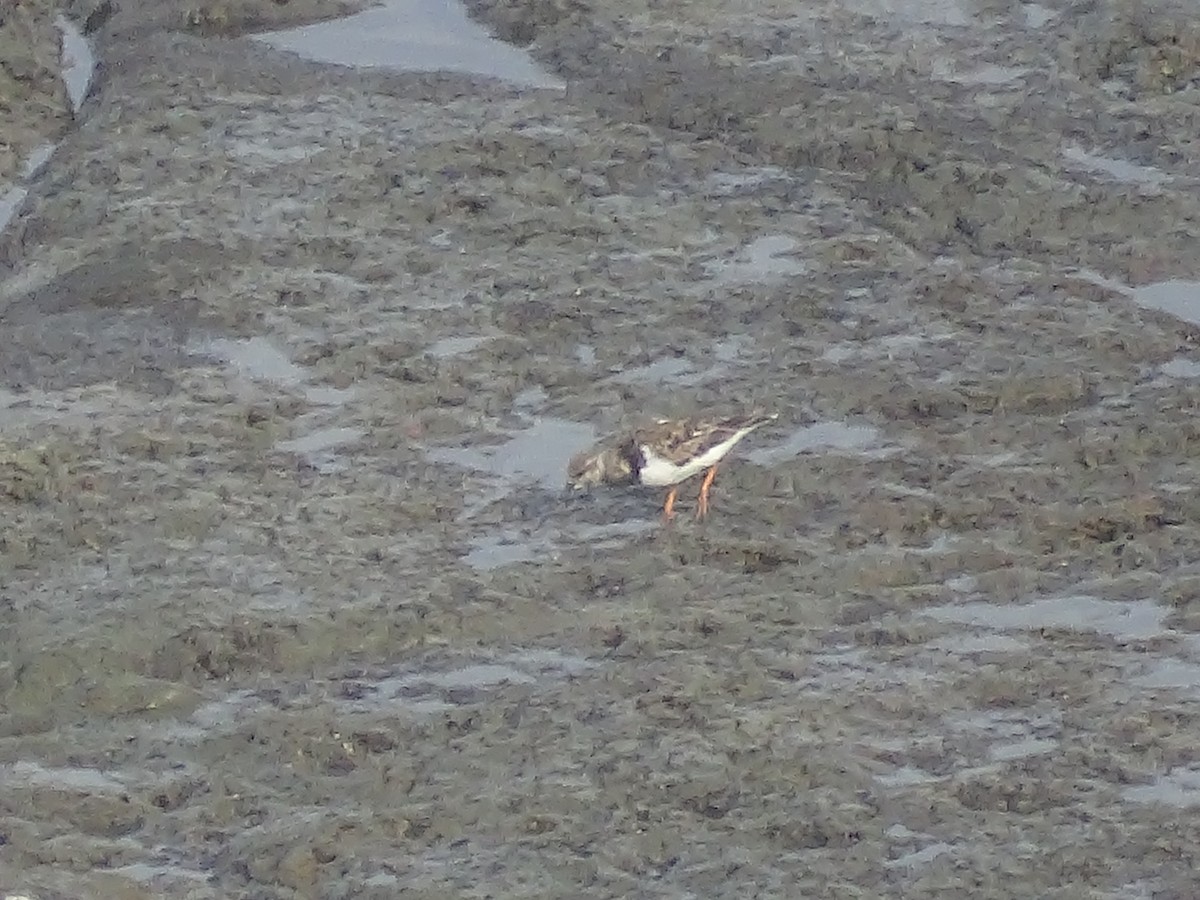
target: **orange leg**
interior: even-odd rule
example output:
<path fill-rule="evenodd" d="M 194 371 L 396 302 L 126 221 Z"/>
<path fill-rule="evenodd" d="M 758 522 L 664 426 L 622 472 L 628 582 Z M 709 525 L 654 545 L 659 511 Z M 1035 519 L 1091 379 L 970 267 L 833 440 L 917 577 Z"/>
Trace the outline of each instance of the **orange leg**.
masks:
<path fill-rule="evenodd" d="M 664 522 L 669 522 L 673 519 L 675 514 L 673 508 L 678 490 L 678 486 L 673 486 L 669 492 L 664 503 L 663 514 L 663 518 Z"/>
<path fill-rule="evenodd" d="M 703 518 L 707 515 L 709 506 L 708 497 L 709 491 L 716 474 L 717 467 L 713 466 L 708 472 L 702 482 L 697 513 L 697 518 Z"/>

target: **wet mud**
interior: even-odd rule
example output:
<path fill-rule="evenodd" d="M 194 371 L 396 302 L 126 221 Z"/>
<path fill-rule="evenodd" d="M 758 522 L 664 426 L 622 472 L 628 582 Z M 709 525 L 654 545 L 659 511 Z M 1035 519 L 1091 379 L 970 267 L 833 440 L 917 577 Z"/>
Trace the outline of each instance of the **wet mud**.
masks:
<path fill-rule="evenodd" d="M 90 97 L 69 129 L 38 115 L 15 155 L 51 135 L 60 142 L 0 244 L 0 892 L 36 897 L 751 896 L 1193 897 L 1200 794 L 1200 529 L 1197 223 L 1200 219 L 1196 97 L 1200 58 L 1184 4 L 795 4 L 473 3 L 472 14 L 567 85 L 538 91 L 478 77 L 319 66 L 239 35 L 343 12 L 313 4 L 123 4 L 89 29 L 102 65 Z M 660 526 L 658 491 L 563 492 L 566 459 L 601 435 L 646 417 L 753 408 L 779 412 L 721 467 L 707 521 L 693 521 L 688 487 L 672 527 Z"/>

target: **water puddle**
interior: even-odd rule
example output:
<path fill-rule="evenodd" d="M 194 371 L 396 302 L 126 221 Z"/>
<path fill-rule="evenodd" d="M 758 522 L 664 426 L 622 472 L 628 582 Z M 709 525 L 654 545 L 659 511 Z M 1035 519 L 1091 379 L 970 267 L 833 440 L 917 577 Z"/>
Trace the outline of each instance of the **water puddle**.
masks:
<path fill-rule="evenodd" d="M 1145 804 L 1158 804 L 1180 808 L 1185 808 L 1200 805 L 1200 771 L 1192 769 L 1172 769 L 1166 774 L 1159 777 L 1151 784 L 1130 786 L 1122 790 L 1122 798 L 1129 802 Z"/>
<path fill-rule="evenodd" d="M 514 397 L 513 404 L 514 411 L 522 415 L 532 416 L 545 405 L 550 396 L 541 385 L 535 385 L 521 391 Z"/>
<path fill-rule="evenodd" d="M 530 648 L 493 656 L 398 671 L 373 672 L 339 679 L 333 683 L 302 682 L 289 697 L 289 706 L 296 707 L 308 702 L 323 706 L 332 695 L 343 712 L 390 713 L 400 710 L 417 715 L 433 715 L 481 699 L 477 694 L 509 685 L 545 686 L 598 669 L 600 664 L 587 658 L 552 649 Z M 145 729 L 145 736 L 158 740 L 196 744 L 227 736 L 259 717 L 269 716 L 277 707 L 254 690 L 238 690 L 198 707 L 185 719 L 157 722 Z M 17 763 L 25 768 L 15 772 L 29 783 L 50 784 L 85 790 L 127 790 L 127 786 L 93 770 L 44 770 L 32 764 Z M 10 785 L 13 766 L 0 768 L 0 778 Z M 93 785 L 92 779 L 104 779 Z"/>
<path fill-rule="evenodd" d="M 90 89 L 95 69 L 95 59 L 89 43 L 82 32 L 69 20 L 61 14 L 56 17 L 55 23 L 62 35 L 61 67 L 61 78 L 65 86 L 74 111 L 78 112 Z"/>
<path fill-rule="evenodd" d="M 217 338 L 194 343 L 187 347 L 188 353 L 214 358 L 229 365 L 250 390 L 243 392 L 248 400 L 257 397 L 258 393 L 249 382 L 264 382 L 286 388 L 298 388 L 309 402 L 321 406 L 339 406 L 354 398 L 354 389 L 341 389 L 323 385 L 311 385 L 307 383 L 311 375 L 309 370 L 292 362 L 288 355 L 263 336 L 246 339 Z"/>
<path fill-rule="evenodd" d="M 511 666 L 494 664 L 477 664 L 446 672 L 410 677 L 404 680 L 406 684 L 417 683 L 445 690 L 492 687 L 507 683 L 517 684 L 532 683 L 536 680 L 533 676 Z"/>
<path fill-rule="evenodd" d="M 968 574 L 964 574 L 950 578 L 945 581 L 945 586 L 952 591 L 962 594 L 969 594 L 975 592 L 978 588 L 978 581 L 975 577 Z"/>
<path fill-rule="evenodd" d="M 763 59 L 758 59 L 739 63 L 743 66 L 752 70 L 771 69 L 801 70 L 805 64 L 805 59 L 797 54 L 776 54 Z"/>
<path fill-rule="evenodd" d="M 986 653 L 1017 653 L 1029 651 L 1030 646 L 1027 642 L 1001 634 L 985 634 L 981 635 L 965 634 L 942 636 L 927 643 L 930 648 L 950 654 L 964 656 Z"/>
<path fill-rule="evenodd" d="M 991 454 L 962 454 L 957 457 L 969 471 L 988 471 L 1000 468 L 1009 468 L 1015 471 L 1032 471 L 1029 465 L 1022 465 L 1022 460 L 1026 459 L 1026 455 L 1018 451 L 1005 451 Z"/>
<path fill-rule="evenodd" d="M 536 560 L 541 561 L 555 558 L 564 547 L 585 543 L 592 550 L 612 549 L 620 546 L 629 538 L 650 532 L 660 527 L 657 520 L 635 519 L 600 525 L 556 529 L 551 533 L 544 529 L 529 533 L 513 528 L 499 530 L 473 540 L 470 551 L 461 559 L 465 564 L 479 571 L 487 571 L 508 565 Z"/>
<path fill-rule="evenodd" d="M 1132 299 L 1137 306 L 1166 313 L 1194 325 L 1200 325 L 1200 281 L 1182 280 L 1171 280 L 1151 283 L 1134 288 L 1089 269 L 1070 270 L 1073 275 L 1098 286 L 1120 293 Z"/>
<path fill-rule="evenodd" d="M 1027 28 L 1034 30 L 1040 30 L 1058 16 L 1057 12 L 1039 4 L 1033 3 L 1023 4 L 1024 21 Z"/>
<path fill-rule="evenodd" d="M 997 745 L 989 748 L 989 758 L 994 762 L 1007 762 L 1057 752 L 1061 747 L 1059 740 L 1049 739 L 1030 738 Z"/>
<path fill-rule="evenodd" d="M 472 541 L 471 548 L 462 558 L 463 563 L 478 571 L 488 571 L 509 565 L 536 560 L 544 561 L 554 558 L 557 549 L 553 541 L 545 537 L 524 535 L 517 529 L 503 529 L 497 532 L 480 537 Z"/>
<path fill-rule="evenodd" d="M 191 743 L 196 743 L 234 733 L 242 722 L 271 708 L 270 704 L 255 691 L 248 689 L 240 689 L 199 706 L 187 718 L 155 723 L 146 729 L 147 735 L 158 739 Z"/>
<path fill-rule="evenodd" d="M 1152 283 L 1130 290 L 1132 298 L 1138 306 L 1167 313 L 1191 324 L 1200 325 L 1200 281 L 1170 280 L 1163 282 Z"/>
<path fill-rule="evenodd" d="M 1171 176 L 1156 168 L 1137 165 L 1124 160 L 1116 159 L 1090 153 L 1078 147 L 1070 146 L 1063 149 L 1062 156 L 1076 167 L 1093 174 L 1104 175 L 1116 181 L 1156 188 L 1171 180 Z"/>
<path fill-rule="evenodd" d="M 942 778 L 915 766 L 905 765 L 899 767 L 888 773 L 875 775 L 875 780 L 884 787 L 900 788 L 935 783 L 942 780 Z"/>
<path fill-rule="evenodd" d="M 571 456 L 595 442 L 596 434 L 593 426 L 552 417 L 534 417 L 525 429 L 514 434 L 501 444 L 478 448 L 426 447 L 427 457 L 436 462 L 450 464 L 492 475 L 509 482 L 532 482 L 544 488 L 557 491 L 563 487 L 567 463 Z"/>
<path fill-rule="evenodd" d="M 376 713 L 399 709 L 418 715 L 437 714 L 480 699 L 477 694 L 509 685 L 542 686 L 583 674 L 596 668 L 598 664 L 582 657 L 551 650 L 531 650 L 510 653 L 487 660 L 472 662 L 453 668 L 402 672 L 374 677 L 357 677 L 346 680 L 353 688 L 343 693 L 348 697 L 340 705 L 348 712 Z"/>
<path fill-rule="evenodd" d="M 1200 363 L 1183 357 L 1176 357 L 1161 366 L 1159 370 L 1160 374 L 1168 377 L 1182 379 L 1191 379 L 1200 378 Z"/>
<path fill-rule="evenodd" d="M 721 284 L 739 284 L 769 282 L 782 278 L 805 274 L 808 266 L 791 255 L 801 244 L 790 236 L 778 234 L 759 237 L 744 247 L 731 259 L 707 261 L 704 265 L 707 276 Z"/>
<path fill-rule="evenodd" d="M 721 363 L 732 363 L 738 361 L 744 351 L 753 341 L 750 337 L 740 334 L 733 334 L 713 345 L 713 355 Z"/>
<path fill-rule="evenodd" d="M 503 80 L 520 86 L 562 90 L 565 83 L 539 67 L 528 54 L 492 37 L 484 28 L 470 19 L 464 7 L 453 0 L 386 0 L 382 4 L 344 18 L 290 29 L 256 34 L 253 38 L 277 49 L 291 52 L 312 60 L 346 66 L 391 68 L 406 71 L 450 71 Z"/>
<path fill-rule="evenodd" d="M 977 747 L 958 755 L 955 775 L 937 776 L 923 769 L 909 765 L 900 766 L 889 772 L 876 775 L 876 780 L 883 786 L 897 788 L 926 784 L 950 777 L 963 777 L 972 773 L 995 772 L 999 765 L 1033 757 L 1061 752 L 1062 726 L 1058 714 L 1019 711 L 982 711 L 949 716 L 944 721 L 943 728 L 946 733 L 967 739 Z M 903 746 L 891 747 L 876 745 L 882 750 L 906 750 Z"/>
<path fill-rule="evenodd" d="M 929 864 L 941 856 L 952 853 L 954 849 L 953 845 L 943 842 L 935 842 L 923 848 L 883 862 L 884 869 L 912 869 Z"/>
<path fill-rule="evenodd" d="M 1133 291 L 1128 285 L 1105 276 L 1096 270 L 1085 268 L 1072 268 L 1067 270 L 1067 273 L 1095 285 L 1130 296 Z"/>
<path fill-rule="evenodd" d="M 814 656 L 811 661 L 813 666 L 820 673 L 812 679 L 813 684 L 827 685 L 831 682 L 851 684 L 860 684 L 866 682 L 870 676 L 868 670 L 871 664 L 865 651 L 853 644 L 844 644 L 832 648 L 828 651 Z M 843 678 L 850 679 L 843 683 Z"/>
<path fill-rule="evenodd" d="M 233 367 L 241 377 L 252 380 L 270 382 L 287 387 L 298 386 L 307 380 L 308 374 L 304 368 L 292 362 L 290 358 L 267 339 L 261 336 L 243 340 L 217 339 L 206 341 L 189 348 L 192 352 L 217 358 Z"/>
<path fill-rule="evenodd" d="M 1057 715 L 1051 714 L 1017 711 L 988 711 L 952 716 L 945 720 L 946 731 L 975 738 L 986 744 L 987 761 L 990 765 L 1058 752 L 1061 748 L 1062 725 Z"/>
<path fill-rule="evenodd" d="M 1176 658 L 1164 658 L 1149 663 L 1141 674 L 1132 679 L 1133 685 L 1147 689 L 1193 689 L 1200 688 L 1200 664 Z"/>
<path fill-rule="evenodd" d="M 21 171 L 21 177 L 25 179 L 34 179 L 49 161 L 57 146 L 53 144 L 43 144 L 34 149 L 26 160 Z"/>
<path fill-rule="evenodd" d="M 0 766 L 0 781 L 7 787 L 45 788 L 89 794 L 127 791 L 127 785 L 95 768 L 73 767 L 46 767 L 29 761 L 19 761 L 9 765 Z"/>
<path fill-rule="evenodd" d="M 568 460 L 575 454 L 595 444 L 596 434 L 594 426 L 538 414 L 549 398 L 541 386 L 523 391 L 514 398 L 513 411 L 527 423 L 523 429 L 506 432 L 506 439 L 499 444 L 466 447 L 426 446 L 425 453 L 431 461 L 458 467 L 483 476 L 483 485 L 464 479 L 465 503 L 457 521 L 466 522 L 523 486 L 540 491 L 543 499 L 553 500 L 562 494 Z M 526 561 L 551 559 L 570 536 L 560 524 L 547 517 L 520 513 L 520 518 L 490 526 L 485 533 L 476 535 L 463 558 L 465 564 L 477 570 L 489 570 Z"/>
<path fill-rule="evenodd" d="M 842 690 L 871 691 L 904 686 L 937 682 L 943 677 L 935 670 L 924 664 L 917 666 L 902 666 L 890 661 L 880 661 L 857 645 L 841 645 L 826 652 L 814 655 L 810 660 L 811 673 L 796 679 L 794 686 L 800 689 L 814 689 L 825 692 Z"/>
<path fill-rule="evenodd" d="M 1059 628 L 1107 635 L 1121 641 L 1137 641 L 1148 640 L 1169 633 L 1162 623 L 1168 610 L 1151 600 L 1129 601 L 1103 600 L 1086 594 L 1036 600 L 1025 604 L 998 604 L 979 602 L 934 607 L 924 610 L 921 615 L 942 622 L 1002 630 L 1037 630 L 1049 628 Z"/>
<path fill-rule="evenodd" d="M 151 895 L 161 896 L 164 888 L 177 887 L 186 891 L 190 888 L 201 892 L 200 884 L 207 884 L 212 877 L 210 872 L 173 865 L 142 863 L 134 863 L 105 869 L 110 875 L 126 878 L 152 891 Z"/>
<path fill-rule="evenodd" d="M 425 353 L 438 359 L 445 359 L 464 355 L 469 353 L 491 340 L 491 336 L 463 336 L 443 338 L 425 348 Z"/>
<path fill-rule="evenodd" d="M 648 364 L 641 366 L 623 369 L 620 373 L 614 376 L 612 380 L 628 384 L 657 384 L 678 380 L 681 376 L 694 371 L 694 365 L 684 357 L 672 356 L 655 360 Z"/>
<path fill-rule="evenodd" d="M 784 180 L 792 180 L 782 169 L 772 166 L 751 168 L 737 173 L 716 172 L 709 176 L 705 181 L 707 195 L 714 198 L 740 196 L 754 193 L 765 185 Z M 778 58 L 773 58 L 772 62 L 778 64 Z"/>
<path fill-rule="evenodd" d="M 136 415 L 144 411 L 144 398 L 132 392 L 126 392 L 110 385 L 103 384 L 50 392 L 34 389 L 16 393 L 0 389 L 0 431 L 13 427 L 46 422 L 61 422 L 82 420 L 121 412 Z"/>
<path fill-rule="evenodd" d="M 228 365 L 236 375 L 235 394 L 242 400 L 251 401 L 262 397 L 261 384 L 266 384 L 299 391 L 309 403 L 321 408 L 296 419 L 296 436 L 276 443 L 274 450 L 299 456 L 322 475 L 345 471 L 349 464 L 338 458 L 338 451 L 363 437 L 363 429 L 326 424 L 324 420 L 355 396 L 354 388 L 342 389 L 320 384 L 309 384 L 310 371 L 292 361 L 288 355 L 265 337 L 258 336 L 247 339 L 216 338 L 193 343 L 187 347 L 189 353 L 216 359 Z"/>
<path fill-rule="evenodd" d="M 856 359 L 883 359 L 891 360 L 912 358 L 924 348 L 932 344 L 940 344 L 957 341 L 961 336 L 955 332 L 940 331 L 936 332 L 909 334 L 895 334 L 868 341 L 846 341 L 833 344 L 826 348 L 820 357 L 824 361 L 837 364 Z"/>
<path fill-rule="evenodd" d="M 903 545 L 904 552 L 913 556 L 944 556 L 965 540 L 961 537 L 943 532 L 935 536 L 930 543 L 922 546 L 907 544 Z M 902 496 L 912 495 L 912 490 L 906 487 L 902 487 L 896 492 Z"/>
<path fill-rule="evenodd" d="M 836 422 L 821 422 L 798 428 L 783 442 L 774 446 L 751 450 L 744 456 L 757 465 L 768 466 L 809 452 L 840 451 L 864 451 L 879 443 L 880 437 L 878 430 L 870 426 L 852 425 Z"/>
<path fill-rule="evenodd" d="M 1031 71 L 1026 68 L 1007 67 L 993 64 L 987 64 L 968 71 L 956 71 L 947 60 L 936 60 L 932 63 L 931 74 L 934 79 L 946 82 L 971 86 L 985 86 L 996 87 L 1016 82 Z"/>
<path fill-rule="evenodd" d="M 863 346 L 856 342 L 841 342 L 826 348 L 822 353 L 820 360 L 835 364 L 839 364 L 860 355 L 865 353 Z"/>
<path fill-rule="evenodd" d="M 235 339 L 217 338 L 191 344 L 187 349 L 192 354 L 214 358 L 229 365 L 240 378 L 250 381 L 271 383 L 282 387 L 293 388 L 304 386 L 310 376 L 309 370 L 292 362 L 288 355 L 265 337 L 254 337 L 247 339 Z M 318 387 L 317 391 L 321 397 L 340 397 L 347 400 L 352 392 Z"/>
<path fill-rule="evenodd" d="M 246 165 L 247 169 L 256 174 L 263 173 L 273 168 L 290 167 L 320 155 L 324 150 L 315 146 L 301 147 L 286 145 L 272 145 L 271 140 L 282 142 L 292 139 L 290 135 L 261 135 L 259 139 L 243 139 L 230 141 L 227 150 L 229 156 Z M 288 212 L 288 204 L 273 209 L 276 214 Z"/>

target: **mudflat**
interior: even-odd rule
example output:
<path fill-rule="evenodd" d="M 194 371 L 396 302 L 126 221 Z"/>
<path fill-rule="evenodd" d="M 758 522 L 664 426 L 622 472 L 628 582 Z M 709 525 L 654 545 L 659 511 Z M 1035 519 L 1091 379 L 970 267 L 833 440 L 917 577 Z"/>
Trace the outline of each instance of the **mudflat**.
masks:
<path fill-rule="evenodd" d="M 349 11 L 350 5 L 139 1 L 86 10 L 101 67 L 93 94 L 72 122 L 54 105 L 52 8 L 21 4 L 34 48 L 15 77 L 7 14 L 0 99 L 19 112 L 2 178 L 40 141 L 60 143 L 0 244 L 0 890 L 39 898 L 532 897 L 1194 897 L 1200 791 L 1200 422 L 1200 273 L 1200 33 L 1187 4 L 927 2 L 474 2 L 476 19 L 533 55 L 566 89 L 531 90 L 477 77 L 322 66 L 241 36 Z M 659 493 L 634 489 L 565 494 L 565 460 L 598 436 L 648 416 L 733 413 L 753 406 L 778 412 L 721 466 L 707 519 L 658 523 Z"/>

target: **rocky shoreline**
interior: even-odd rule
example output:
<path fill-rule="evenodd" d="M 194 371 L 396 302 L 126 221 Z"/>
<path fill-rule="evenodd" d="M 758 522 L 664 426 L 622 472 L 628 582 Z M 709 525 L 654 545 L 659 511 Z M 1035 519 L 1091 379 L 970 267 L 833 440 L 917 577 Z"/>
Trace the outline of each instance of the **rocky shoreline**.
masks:
<path fill-rule="evenodd" d="M 0 893 L 35 897 L 750 896 L 1191 897 L 1200 777 L 1197 408 L 1198 67 L 1186 7 L 1127 4 L 795 4 L 475 3 L 473 13 L 569 83 L 566 92 L 527 90 L 481 77 L 322 67 L 236 36 L 343 11 L 336 4 L 126 2 L 93 23 L 100 77 L 73 128 L 61 118 L 52 7 L 20 5 L 37 64 L 4 55 L 28 110 L 7 171 L 46 138 L 59 144 L 3 238 L 0 368 Z M 707 521 L 658 525 L 659 495 L 633 490 L 564 495 L 565 461 L 597 435 L 645 417 L 759 407 L 779 413 L 723 466 Z"/>
<path fill-rule="evenodd" d="M 0 108 L 5 120 L 4 138 L 0 145 L 0 187 L 14 180 L 36 147 L 59 140 L 73 119 L 71 105 L 59 73 L 60 49 L 60 33 L 55 24 L 57 4 L 48 0 L 41 2 L 15 4 L 3 13 L 0 22 Z"/>

